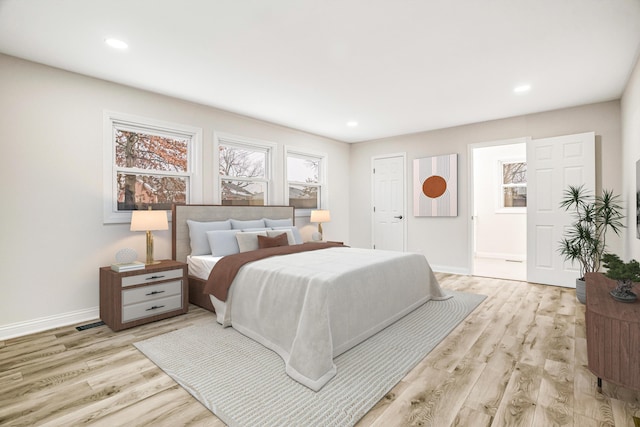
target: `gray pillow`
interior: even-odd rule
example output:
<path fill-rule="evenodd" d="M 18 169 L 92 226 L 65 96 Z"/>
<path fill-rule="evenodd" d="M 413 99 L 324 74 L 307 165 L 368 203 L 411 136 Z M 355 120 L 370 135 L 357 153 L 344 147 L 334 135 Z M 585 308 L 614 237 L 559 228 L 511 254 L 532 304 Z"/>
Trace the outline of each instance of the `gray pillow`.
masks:
<path fill-rule="evenodd" d="M 189 230 L 191 251 L 191 255 L 205 255 L 211 253 L 210 246 L 206 233 L 207 231 L 222 230 L 231 230 L 231 220 L 207 222 L 201 222 L 190 220 L 186 220 Z"/>
<path fill-rule="evenodd" d="M 231 219 L 231 229 L 242 229 L 261 228 L 265 228 L 265 223 L 263 219 L 253 220 L 239 220 Z"/>
<path fill-rule="evenodd" d="M 280 227 L 273 227 L 273 230 L 291 230 L 292 233 L 295 241 L 295 244 L 302 244 L 303 242 L 301 235 L 299 231 L 296 226 L 289 226 L 285 227 L 284 226 Z"/>
<path fill-rule="evenodd" d="M 264 220 L 266 227 L 283 227 L 288 226 L 290 227 L 294 225 L 292 220 L 291 218 L 285 219 L 270 219 L 264 218 Z"/>
<path fill-rule="evenodd" d="M 267 231 L 258 231 L 254 232 L 240 232 L 235 235 L 240 252 L 246 252 L 255 250 L 259 249 L 259 246 L 257 237 L 258 235 L 267 236 Z"/>
<path fill-rule="evenodd" d="M 212 255 L 217 256 L 225 256 L 239 253 L 240 251 L 236 238 L 236 234 L 238 234 L 240 230 L 220 230 L 216 231 L 210 231 L 206 232 Z"/>

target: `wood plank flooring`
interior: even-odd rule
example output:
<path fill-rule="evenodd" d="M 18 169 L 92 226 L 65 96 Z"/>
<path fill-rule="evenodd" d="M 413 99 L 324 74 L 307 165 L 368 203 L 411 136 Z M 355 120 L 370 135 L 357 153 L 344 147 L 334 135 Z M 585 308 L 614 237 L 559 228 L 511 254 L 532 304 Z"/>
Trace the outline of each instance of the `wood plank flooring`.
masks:
<path fill-rule="evenodd" d="M 640 393 L 603 382 L 603 394 L 596 392 L 596 378 L 587 370 L 584 306 L 576 302 L 574 290 L 479 277 L 436 274 L 443 288 L 485 294 L 488 298 L 375 406 L 356 426 L 366 426 L 599 426 L 634 427 L 633 416 L 640 417 Z M 133 342 L 198 323 L 213 321 L 212 314 L 192 305 L 188 314 L 115 333 L 105 326 L 79 331 L 71 326 L 0 342 L 0 426 L 66 426 L 85 425 L 108 426 L 224 426 L 222 422 L 132 346 Z"/>

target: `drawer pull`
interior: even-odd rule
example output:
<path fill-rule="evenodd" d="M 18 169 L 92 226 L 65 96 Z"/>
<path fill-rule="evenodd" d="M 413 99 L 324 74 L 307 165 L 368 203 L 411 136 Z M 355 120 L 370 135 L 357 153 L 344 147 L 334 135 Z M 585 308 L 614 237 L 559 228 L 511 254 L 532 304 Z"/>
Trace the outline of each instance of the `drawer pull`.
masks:
<path fill-rule="evenodd" d="M 157 276 L 156 275 L 146 278 L 146 280 L 152 280 L 159 279 L 165 277 L 164 275 L 159 275 Z"/>
<path fill-rule="evenodd" d="M 163 290 L 161 291 L 153 291 L 144 295 L 148 296 L 164 293 L 165 291 Z"/>
<path fill-rule="evenodd" d="M 165 307 L 163 306 L 165 305 L 162 305 L 158 306 L 153 306 L 150 308 L 145 310 L 148 311 L 154 310 L 157 309 Z"/>

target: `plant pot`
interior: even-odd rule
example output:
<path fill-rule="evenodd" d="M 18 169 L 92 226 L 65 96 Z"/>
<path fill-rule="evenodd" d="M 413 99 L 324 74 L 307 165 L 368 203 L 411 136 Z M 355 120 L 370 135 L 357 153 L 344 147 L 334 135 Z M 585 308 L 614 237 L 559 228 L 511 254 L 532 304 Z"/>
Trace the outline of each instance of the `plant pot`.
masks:
<path fill-rule="evenodd" d="M 626 280 L 618 280 L 616 288 L 610 291 L 610 295 L 616 300 L 622 302 L 631 303 L 636 301 L 637 295 L 631 291 L 633 284 L 630 278 Z"/>
<path fill-rule="evenodd" d="M 586 304 L 586 283 L 584 280 L 580 279 L 576 279 L 576 297 L 579 302 L 583 304 Z"/>

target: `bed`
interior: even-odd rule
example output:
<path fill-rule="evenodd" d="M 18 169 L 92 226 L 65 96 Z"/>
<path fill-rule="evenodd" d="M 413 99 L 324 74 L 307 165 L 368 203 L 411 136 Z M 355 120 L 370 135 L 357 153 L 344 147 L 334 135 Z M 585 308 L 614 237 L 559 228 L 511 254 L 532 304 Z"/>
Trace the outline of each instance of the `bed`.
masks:
<path fill-rule="evenodd" d="M 217 257 L 215 252 L 199 264 L 192 262 L 201 255 L 192 255 L 191 237 L 197 238 L 193 231 L 193 222 L 219 222 L 232 218 L 249 226 L 251 220 L 269 218 L 272 224 L 295 219 L 293 207 L 275 206 L 245 206 L 241 207 L 194 205 L 175 205 L 173 209 L 173 258 L 189 264 L 189 298 L 190 302 L 215 312 L 217 321 L 225 326 L 230 326 L 278 353 L 284 360 L 286 373 L 297 381 L 315 391 L 320 389 L 337 373 L 333 358 L 353 347 L 428 301 L 448 298 L 440 288 L 424 256 L 416 254 L 353 248 L 340 245 L 303 244 L 291 249 L 299 252 L 256 260 L 240 267 L 226 294 L 217 298 L 203 291 L 212 285 L 207 285 L 209 266 L 215 270 L 236 255 Z M 243 239 L 256 232 L 250 228 L 241 232 Z M 260 251 L 278 251 L 285 248 L 273 248 Z M 225 232 L 210 232 L 208 237 Z M 292 237 L 287 233 L 287 240 L 292 244 Z"/>

